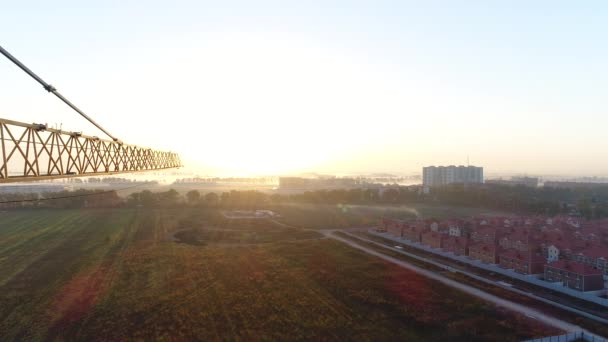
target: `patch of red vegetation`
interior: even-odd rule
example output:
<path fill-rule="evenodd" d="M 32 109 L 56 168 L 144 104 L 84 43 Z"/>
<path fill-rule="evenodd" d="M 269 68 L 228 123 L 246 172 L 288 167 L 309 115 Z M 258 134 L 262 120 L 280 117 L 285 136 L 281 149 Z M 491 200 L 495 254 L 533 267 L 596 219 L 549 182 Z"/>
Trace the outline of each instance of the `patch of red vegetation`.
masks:
<path fill-rule="evenodd" d="M 255 283 L 264 281 L 266 277 L 266 273 L 265 266 L 258 261 L 263 260 L 267 257 L 259 251 L 248 250 L 248 253 L 244 253 L 239 256 L 240 260 L 239 266 L 239 272 L 250 281 L 257 282 Z"/>
<path fill-rule="evenodd" d="M 307 269 L 312 272 L 314 276 L 321 280 L 330 282 L 334 281 L 337 276 L 338 271 L 338 267 L 336 264 L 336 260 L 331 255 L 324 251 L 319 252 L 311 255 L 307 260 Z"/>
<path fill-rule="evenodd" d="M 442 302 L 444 299 L 441 294 L 435 292 L 432 288 L 432 282 L 431 280 L 412 271 L 406 270 L 396 265 L 386 263 L 386 269 L 385 286 L 388 291 L 396 296 L 400 302 L 406 305 L 406 309 L 415 316 L 418 321 L 425 323 L 431 323 L 440 321 L 447 316 L 443 308 Z"/>
<path fill-rule="evenodd" d="M 59 290 L 50 307 L 49 315 L 54 318 L 54 326 L 59 327 L 68 325 L 81 319 L 86 316 L 102 296 L 109 288 L 108 272 L 109 268 L 105 266 L 100 266 L 96 268 L 97 269 L 85 271 L 75 275 L 72 279 Z"/>

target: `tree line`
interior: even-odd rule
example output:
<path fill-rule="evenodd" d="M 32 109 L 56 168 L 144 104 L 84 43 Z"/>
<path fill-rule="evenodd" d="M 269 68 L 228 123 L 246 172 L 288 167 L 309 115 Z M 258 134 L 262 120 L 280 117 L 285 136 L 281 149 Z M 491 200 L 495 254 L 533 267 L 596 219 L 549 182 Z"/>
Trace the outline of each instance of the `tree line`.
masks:
<path fill-rule="evenodd" d="M 56 192 L 28 193 L 0 193 L 0 208 L 5 209 L 32 208 L 85 208 L 108 207 L 120 207 L 124 201 L 115 190 L 107 191 L 78 189 L 80 190 L 68 191 L 67 190 Z"/>
<path fill-rule="evenodd" d="M 526 214 L 537 214 L 550 215 L 574 213 L 589 218 L 601 218 L 608 217 L 608 186 L 575 189 L 561 188 L 533 188 L 521 186 L 493 185 L 468 185 L 456 184 L 431 189 L 430 193 L 424 193 L 420 187 L 412 186 L 394 186 L 378 188 L 361 188 L 307 191 L 302 193 L 290 194 L 267 193 L 253 190 L 239 191 L 235 190 L 218 193 L 212 192 L 202 193 L 197 190 L 192 190 L 183 195 L 173 189 L 167 191 L 157 192 L 146 190 L 132 193 L 125 197 L 121 197 L 114 191 L 81 190 L 39 194 L 0 194 L 0 208 L 28 208 L 33 207 L 56 208 L 121 207 L 171 207 L 187 205 L 234 209 L 261 209 L 268 206 L 286 203 L 335 204 L 399 205 L 418 204 L 431 204 L 479 207 Z"/>
<path fill-rule="evenodd" d="M 420 187 L 412 186 L 397 186 L 378 188 L 366 188 L 319 190 L 293 194 L 266 193 L 252 190 L 242 191 L 233 191 L 218 193 L 210 192 L 202 194 L 197 190 L 191 190 L 182 197 L 175 193 L 172 204 L 182 203 L 193 206 L 205 206 L 232 209 L 261 209 L 268 206 L 286 203 L 326 204 L 330 205 L 343 204 L 384 205 L 432 204 L 477 207 L 527 214 L 555 215 L 560 214 L 575 214 L 590 218 L 601 218 L 608 217 L 608 186 L 601 186 L 583 189 L 551 188 L 533 188 L 521 186 L 495 185 L 468 185 L 456 184 L 431 189 L 430 193 L 424 193 Z M 148 193 L 130 194 L 130 205 L 155 206 L 166 203 L 163 193 Z M 157 196 L 156 201 L 151 198 Z"/>

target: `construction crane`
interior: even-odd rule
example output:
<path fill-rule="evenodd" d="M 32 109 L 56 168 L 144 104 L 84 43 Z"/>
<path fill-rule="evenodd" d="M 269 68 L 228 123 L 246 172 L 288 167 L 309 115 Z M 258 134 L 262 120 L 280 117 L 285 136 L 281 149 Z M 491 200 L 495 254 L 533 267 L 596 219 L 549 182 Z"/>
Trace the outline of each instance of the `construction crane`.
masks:
<path fill-rule="evenodd" d="M 0 118 L 0 183 L 30 181 L 59 178 L 105 175 L 161 170 L 181 167 L 181 161 L 176 153 L 159 151 L 137 146 L 125 144 L 115 137 L 58 92 L 56 88 L 46 82 L 33 72 L 0 45 L 0 52 L 12 62 L 42 85 L 44 89 L 53 94 L 112 139 L 104 140 L 97 137 L 84 135 L 79 132 L 70 132 L 50 128 L 45 124 L 29 124 Z"/>

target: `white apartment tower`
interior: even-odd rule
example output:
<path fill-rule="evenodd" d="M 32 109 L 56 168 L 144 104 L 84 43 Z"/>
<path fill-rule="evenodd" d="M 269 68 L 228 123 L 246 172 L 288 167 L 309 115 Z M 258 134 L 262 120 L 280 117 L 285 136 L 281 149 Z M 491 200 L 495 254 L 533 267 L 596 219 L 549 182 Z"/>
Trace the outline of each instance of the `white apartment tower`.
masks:
<path fill-rule="evenodd" d="M 458 183 L 470 184 L 475 183 L 483 183 L 483 167 L 467 166 L 457 166 L 452 165 L 448 166 L 433 166 L 423 167 L 423 186 L 437 186 Z"/>

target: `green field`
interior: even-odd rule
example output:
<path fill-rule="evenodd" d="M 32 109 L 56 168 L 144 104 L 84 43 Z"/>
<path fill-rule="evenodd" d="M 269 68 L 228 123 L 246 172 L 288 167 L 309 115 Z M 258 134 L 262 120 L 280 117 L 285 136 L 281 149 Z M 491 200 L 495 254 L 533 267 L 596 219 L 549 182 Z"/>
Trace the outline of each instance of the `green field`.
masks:
<path fill-rule="evenodd" d="M 286 230 L 281 234 L 276 227 L 252 222 L 222 221 L 215 212 L 205 212 L 200 209 L 176 209 L 50 210 L 0 212 L 0 334 L 3 340 L 97 340 L 139 339 L 182 340 L 312 340 L 516 340 L 558 333 L 520 316 L 510 314 L 435 282 L 345 246 L 336 241 L 316 238 L 316 233 L 299 242 L 286 237 L 291 234 L 299 235 L 301 231 Z M 172 241 L 172 232 L 192 226 L 202 227 L 211 226 L 240 231 L 276 232 L 274 238 L 267 238 L 263 243 L 214 241 L 199 246 Z"/>

